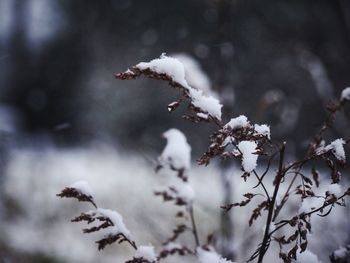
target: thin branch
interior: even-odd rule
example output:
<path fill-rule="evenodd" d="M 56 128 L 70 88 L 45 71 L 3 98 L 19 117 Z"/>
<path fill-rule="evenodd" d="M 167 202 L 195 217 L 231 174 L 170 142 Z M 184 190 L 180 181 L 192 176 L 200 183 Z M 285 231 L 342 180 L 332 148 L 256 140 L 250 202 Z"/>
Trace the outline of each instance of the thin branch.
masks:
<path fill-rule="evenodd" d="M 269 232 L 273 214 L 274 210 L 274 204 L 275 204 L 279 188 L 282 179 L 285 173 L 283 167 L 285 148 L 286 143 L 284 141 L 280 150 L 280 154 L 279 165 L 275 183 L 275 187 L 271 202 L 269 202 L 269 208 L 266 225 L 265 227 L 265 231 L 262 243 L 260 248 L 259 253 L 258 263 L 262 263 L 265 254 L 268 248 L 269 240 L 270 240 L 270 236 Z"/>
<path fill-rule="evenodd" d="M 197 247 L 201 246 L 200 245 L 197 229 L 194 216 L 193 205 L 190 205 L 189 209 L 188 207 L 188 211 L 191 219 L 192 228 L 192 232 L 195 240 L 196 246 Z"/>

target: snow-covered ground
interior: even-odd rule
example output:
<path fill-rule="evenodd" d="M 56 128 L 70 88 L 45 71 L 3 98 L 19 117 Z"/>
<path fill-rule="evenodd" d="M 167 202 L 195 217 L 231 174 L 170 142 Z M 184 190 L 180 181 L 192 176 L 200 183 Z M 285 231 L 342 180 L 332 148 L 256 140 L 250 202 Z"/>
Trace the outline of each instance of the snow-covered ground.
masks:
<path fill-rule="evenodd" d="M 79 214 L 92 208 L 87 204 L 68 199 L 61 199 L 55 196 L 65 187 L 79 180 L 88 180 L 94 194 L 95 200 L 99 206 L 117 211 L 124 217 L 124 222 L 137 244 L 153 245 L 158 252 L 161 242 L 171 235 L 173 227 L 176 223 L 174 216 L 178 208 L 170 204 L 162 202 L 160 198 L 153 195 L 153 190 L 168 184 L 170 175 L 163 170 L 155 175 L 153 165 L 138 156 L 123 155 L 109 145 L 95 144 L 90 147 L 66 150 L 53 147 L 39 148 L 12 149 L 5 173 L 4 191 L 8 198 L 18 205 L 19 213 L 9 218 L 5 218 L 0 227 L 2 232 L 12 247 L 20 251 L 38 251 L 56 256 L 67 262 L 121 262 L 132 257 L 133 252 L 127 244 L 113 245 L 99 252 L 94 242 L 99 238 L 98 234 L 85 234 L 81 232 L 82 225 L 70 223 L 70 219 Z M 219 229 L 220 205 L 222 205 L 222 191 L 220 183 L 221 170 L 214 164 L 202 168 L 192 163 L 189 180 L 195 191 L 195 212 L 201 240 L 205 240 L 207 235 Z M 323 218 L 312 216 L 313 232 L 309 239 L 309 250 L 316 254 L 323 262 L 327 262 L 329 253 L 344 244 L 349 232 L 349 208 L 336 207 L 330 216 Z M 263 201 L 257 197 L 255 201 L 245 207 L 233 209 L 235 238 L 232 244 L 238 256 L 237 262 L 243 262 L 248 258 L 262 238 L 264 218 L 259 218 L 250 229 L 247 224 L 255 203 Z M 238 168 L 231 168 L 225 171 L 232 182 L 235 203 L 243 200 L 242 193 L 252 192 L 251 187 L 257 182 L 251 176 L 246 183 L 240 177 L 242 173 Z M 283 210 L 281 219 L 288 219 L 300 207 L 295 203 Z M 267 256 L 266 262 L 277 262 L 272 250 Z M 182 241 L 192 246 L 193 240 L 190 235 Z M 175 257 L 164 262 L 179 262 Z M 185 262 L 196 262 L 190 256 Z M 321 186 L 319 191 L 324 193 L 326 186 Z"/>

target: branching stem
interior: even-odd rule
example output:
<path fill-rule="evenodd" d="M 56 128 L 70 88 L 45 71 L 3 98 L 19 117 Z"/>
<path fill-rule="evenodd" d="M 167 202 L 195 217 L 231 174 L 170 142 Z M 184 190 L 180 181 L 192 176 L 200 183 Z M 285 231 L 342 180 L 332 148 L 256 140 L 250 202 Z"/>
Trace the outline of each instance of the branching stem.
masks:
<path fill-rule="evenodd" d="M 286 143 L 284 142 L 280 150 L 280 155 L 278 171 L 276 177 L 274 192 L 271 200 L 269 203 L 269 207 L 266 225 L 265 227 L 265 231 L 259 254 L 258 263 L 262 263 L 263 261 L 264 256 L 267 250 L 267 247 L 269 242 L 270 236 L 269 232 L 274 210 L 274 207 L 276 200 L 279 188 L 280 185 L 285 173 L 283 167 L 285 148 Z"/>

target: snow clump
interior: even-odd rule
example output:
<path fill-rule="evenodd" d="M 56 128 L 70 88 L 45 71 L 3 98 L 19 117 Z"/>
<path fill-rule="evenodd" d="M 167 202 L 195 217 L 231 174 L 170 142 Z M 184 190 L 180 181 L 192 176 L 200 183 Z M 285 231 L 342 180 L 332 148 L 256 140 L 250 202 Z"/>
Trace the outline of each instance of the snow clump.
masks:
<path fill-rule="evenodd" d="M 239 116 L 235 118 L 233 118 L 223 127 L 228 128 L 229 128 L 233 130 L 236 129 L 243 128 L 249 126 L 249 122 L 246 116 L 242 115 Z"/>
<path fill-rule="evenodd" d="M 264 124 L 260 125 L 256 124 L 254 126 L 255 135 L 257 135 L 266 136 L 270 141 L 271 137 L 270 132 L 270 127 L 268 125 Z"/>
<path fill-rule="evenodd" d="M 242 166 L 245 172 L 250 173 L 256 168 L 257 164 L 258 154 L 256 153 L 257 149 L 257 143 L 253 141 L 241 141 L 237 146 L 240 151 L 242 154 Z"/>
<path fill-rule="evenodd" d="M 141 258 L 146 260 L 150 262 L 155 262 L 157 259 L 153 246 L 138 246 L 138 247 L 135 253 L 134 257 L 137 258 Z"/>
<path fill-rule="evenodd" d="M 341 94 L 341 101 L 350 100 L 350 87 L 348 87 L 344 89 Z"/>
<path fill-rule="evenodd" d="M 166 164 L 170 166 L 170 168 L 177 170 L 185 169 L 186 170 L 190 169 L 191 157 L 191 146 L 189 145 L 185 136 L 179 129 L 172 128 L 163 133 L 163 137 L 168 141 L 162 153 L 159 157 L 159 161 L 162 165 Z"/>
<path fill-rule="evenodd" d="M 128 238 L 130 237 L 130 232 L 125 225 L 122 217 L 118 212 L 108 209 L 98 208 L 97 211 L 101 216 L 106 217 L 110 219 L 114 226 L 111 228 L 107 228 L 110 230 L 109 233 L 114 235 L 118 234 L 122 234 Z"/>

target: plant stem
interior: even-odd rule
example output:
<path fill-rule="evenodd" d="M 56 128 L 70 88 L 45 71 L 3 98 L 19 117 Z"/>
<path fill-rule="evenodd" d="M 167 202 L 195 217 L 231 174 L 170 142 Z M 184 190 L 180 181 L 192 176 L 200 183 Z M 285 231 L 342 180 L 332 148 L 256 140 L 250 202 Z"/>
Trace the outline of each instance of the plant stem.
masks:
<path fill-rule="evenodd" d="M 270 236 L 269 231 L 272 220 L 272 218 L 274 210 L 274 206 L 276 201 L 277 195 L 281 181 L 284 175 L 283 165 L 284 159 L 285 147 L 286 143 L 284 141 L 283 143 L 280 152 L 279 166 L 276 178 L 275 185 L 274 193 L 273 194 L 272 199 L 269 203 L 269 208 L 266 225 L 263 240 L 261 245 L 259 254 L 258 263 L 262 263 L 265 254 L 267 249 L 267 245 L 269 241 Z"/>
<path fill-rule="evenodd" d="M 201 246 L 200 245 L 198 235 L 197 229 L 194 217 L 193 205 L 190 205 L 188 209 L 189 214 L 191 219 L 192 228 L 192 232 L 195 240 L 196 246 L 197 247 Z"/>

